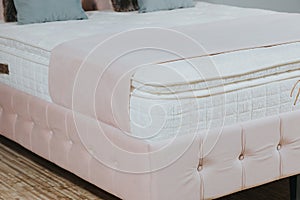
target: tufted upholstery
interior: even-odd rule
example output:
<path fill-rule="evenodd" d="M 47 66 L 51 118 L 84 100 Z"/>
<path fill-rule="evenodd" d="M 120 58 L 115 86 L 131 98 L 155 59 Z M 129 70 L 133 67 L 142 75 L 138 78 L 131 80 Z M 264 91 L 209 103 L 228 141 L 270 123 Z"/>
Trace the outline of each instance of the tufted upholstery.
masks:
<path fill-rule="evenodd" d="M 103 131 L 99 131 L 96 121 L 90 118 L 72 113 L 70 110 L 64 108 L 23 93 L 4 85 L 0 83 L 0 133 L 6 137 L 11 139 L 37 154 L 70 171 L 88 181 L 109 192 L 127 200 L 141 200 L 186 199 L 193 200 L 214 198 L 296 174 L 300 173 L 300 129 L 298 125 L 300 118 L 300 112 L 295 112 L 227 127 L 221 130 L 212 130 L 208 132 L 200 133 L 195 136 L 183 136 L 173 141 L 165 141 L 148 143 L 136 140 L 125 135 L 115 128 L 100 123 Z M 134 152 L 143 153 L 142 157 L 136 158 L 122 153 L 105 142 L 105 138 L 109 138 L 116 145 L 128 152 Z M 79 134 L 77 126 L 84 127 L 85 134 Z M 139 170 L 146 170 L 145 172 L 135 173 L 130 172 L 131 168 Z M 170 148 L 159 149 L 168 142 L 172 142 Z M 160 149 L 161 154 L 148 153 L 156 151 Z M 159 166 L 170 159 L 169 164 Z M 98 161 L 100 155 L 103 162 Z"/>
<path fill-rule="evenodd" d="M 117 160 L 117 156 L 112 152 L 107 152 L 105 148 L 101 146 L 101 138 L 97 146 L 88 148 L 81 142 L 74 123 L 73 114 L 71 111 L 11 88 L 3 84 L 0 84 L 0 133 L 4 136 L 20 144 L 40 156 L 70 171 L 84 179 L 112 193 L 125 199 L 143 199 L 142 195 L 147 193 L 145 184 L 148 184 L 148 175 L 143 175 L 137 176 L 119 172 L 104 165 L 99 162 L 92 156 L 91 152 L 104 151 L 109 157 L 106 161 L 113 167 L 118 165 Z M 129 149 L 140 151 L 146 151 L 141 148 L 149 148 L 145 144 L 138 145 L 129 145 Z M 111 126 L 103 126 L 108 133 L 115 133 Z M 126 194 L 136 189 L 140 187 L 141 194 Z M 117 140 L 121 139 L 112 135 L 107 135 Z M 129 190 L 122 191 L 125 184 Z M 84 116 L 81 121 L 85 124 Z M 92 123 L 90 129 L 94 129 Z"/>

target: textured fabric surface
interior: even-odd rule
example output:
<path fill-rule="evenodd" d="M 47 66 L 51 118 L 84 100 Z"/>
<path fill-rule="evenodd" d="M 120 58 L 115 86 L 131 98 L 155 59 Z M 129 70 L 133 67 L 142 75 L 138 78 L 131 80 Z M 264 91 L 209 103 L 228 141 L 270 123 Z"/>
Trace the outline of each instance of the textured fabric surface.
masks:
<path fill-rule="evenodd" d="M 203 132 L 191 137 L 179 137 L 173 142 L 168 141 L 161 143 L 145 143 L 124 134 L 119 130 L 88 117 L 79 115 L 76 122 L 72 111 L 23 93 L 0 83 L 0 91 L 1 95 L 0 102 L 0 134 L 15 141 L 31 151 L 107 191 L 123 199 L 138 200 L 155 200 L 160 199 L 187 200 L 212 199 L 293 175 L 299 174 L 300 141 L 298 123 L 299 125 L 300 112 L 294 112 L 259 120 L 237 124 L 220 130 L 213 130 L 208 133 Z M 132 174 L 127 171 L 138 170 L 146 169 L 150 173 Z M 136 157 L 128 152 L 142 153 L 142 157 Z M 167 163 L 174 158 L 178 158 L 171 164 Z M 151 156 L 146 152 L 154 152 L 157 154 Z M 185 150 L 181 157 L 175 156 Z M 169 144 L 165 148 L 161 148 L 165 144 Z M 166 167 L 157 169 L 161 165 Z M 99 130 L 99 124 L 103 129 Z"/>
<path fill-rule="evenodd" d="M 1 190 L 0 199 L 13 199 L 17 198 L 29 200 L 41 199 L 46 200 L 61 199 L 70 199 L 109 200 L 119 200 L 119 198 L 113 196 L 73 175 L 51 163 L 37 156 L 16 144 L 0 136 L 0 172 L 0 186 Z M 289 185 L 288 178 L 287 179 L 264 185 L 260 187 L 241 192 L 218 199 L 221 200 L 250 200 L 254 199 L 259 200 L 287 200 L 289 196 Z"/>
<path fill-rule="evenodd" d="M 139 12 L 149 12 L 163 10 L 170 10 L 180 8 L 187 8 L 195 6 L 195 4 L 194 0 L 138 0 L 139 8 Z"/>
<path fill-rule="evenodd" d="M 131 133 L 135 136 L 143 138 L 149 137 L 153 140 L 159 140 L 172 137 L 179 135 L 189 134 L 191 130 L 208 130 L 212 128 L 219 128 L 225 126 L 232 125 L 236 123 L 244 122 L 256 119 L 261 119 L 270 116 L 278 115 L 278 114 L 300 109 L 300 105 L 293 106 L 294 98 L 290 97 L 291 88 L 300 77 L 300 69 L 294 75 L 288 74 L 295 78 L 289 78 L 281 81 L 274 78 L 271 82 L 253 87 L 245 88 L 235 91 L 213 96 L 183 99 L 157 99 L 139 97 L 132 93 L 130 101 L 130 109 Z M 249 81 L 246 85 L 250 85 Z"/>
<path fill-rule="evenodd" d="M 87 17 L 82 8 L 80 0 L 63 0 L 65 1 L 57 0 L 52 0 L 50 1 L 46 0 L 40 1 L 42 0 L 25 0 L 27 1 L 19 0 L 14 0 L 17 12 L 18 24 L 23 24 L 38 23 L 56 21 L 74 20 L 87 19 Z"/>

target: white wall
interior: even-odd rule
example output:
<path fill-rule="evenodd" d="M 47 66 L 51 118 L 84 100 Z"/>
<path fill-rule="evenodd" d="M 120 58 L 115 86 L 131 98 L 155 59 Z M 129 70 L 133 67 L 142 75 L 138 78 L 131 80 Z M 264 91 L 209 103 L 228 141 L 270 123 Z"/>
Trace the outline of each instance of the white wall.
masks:
<path fill-rule="evenodd" d="M 296 12 L 300 13 L 300 0 L 201 0 L 203 1 L 223 4 L 240 6 L 244 7 L 248 7 L 261 8 L 279 11 L 292 12 Z"/>

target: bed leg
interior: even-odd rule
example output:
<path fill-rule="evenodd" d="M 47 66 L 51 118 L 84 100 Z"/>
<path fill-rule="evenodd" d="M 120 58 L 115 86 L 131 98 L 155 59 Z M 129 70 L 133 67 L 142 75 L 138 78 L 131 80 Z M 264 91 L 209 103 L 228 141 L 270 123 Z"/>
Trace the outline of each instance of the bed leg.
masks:
<path fill-rule="evenodd" d="M 300 175 L 296 175 L 298 176 L 293 176 L 289 178 L 290 186 L 290 200 L 300 200 Z"/>

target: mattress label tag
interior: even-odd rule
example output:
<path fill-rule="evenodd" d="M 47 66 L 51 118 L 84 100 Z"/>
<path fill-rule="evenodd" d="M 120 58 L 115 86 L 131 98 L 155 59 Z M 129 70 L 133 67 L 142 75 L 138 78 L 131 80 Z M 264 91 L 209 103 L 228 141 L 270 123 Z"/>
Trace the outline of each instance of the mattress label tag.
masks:
<path fill-rule="evenodd" d="M 0 63 L 0 74 L 7 74 L 8 76 L 9 72 L 9 69 L 8 64 L 6 64 Z"/>

